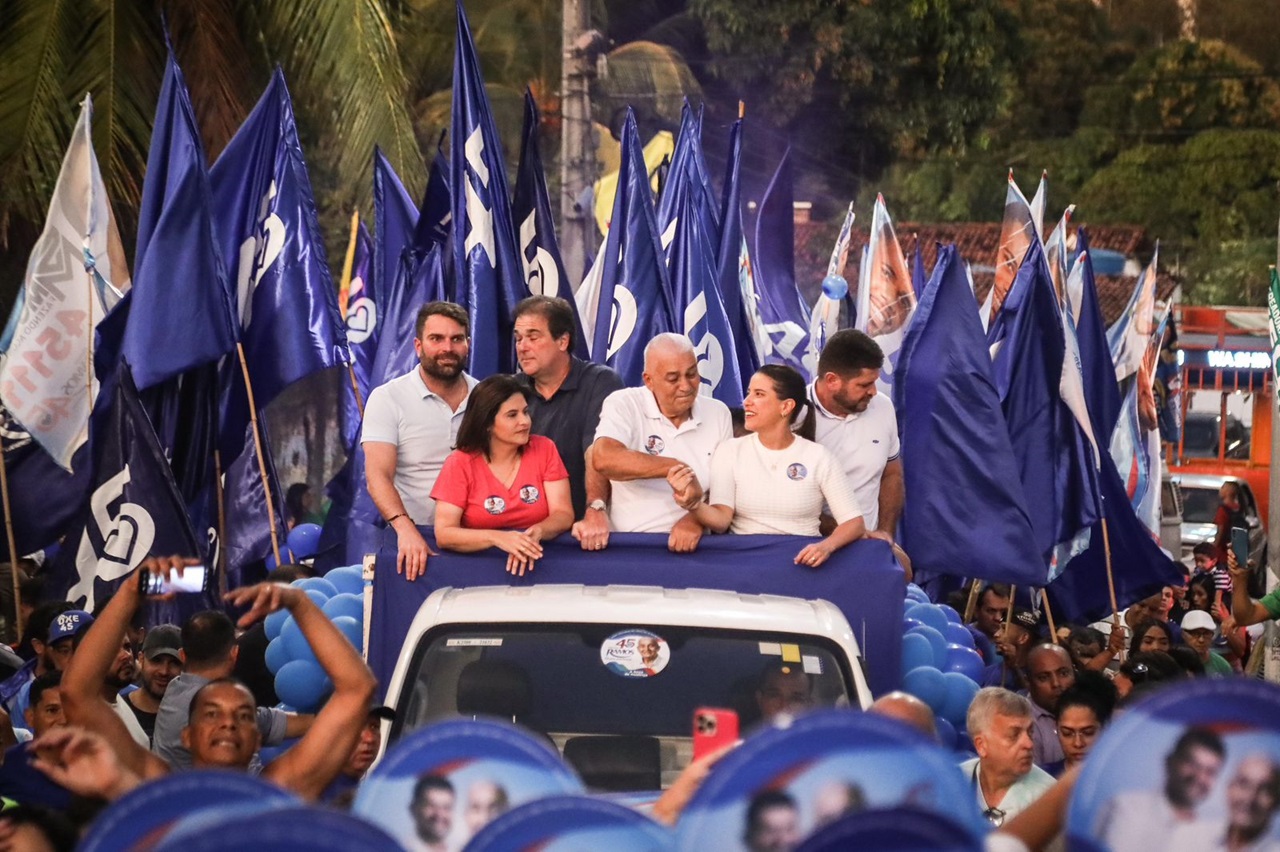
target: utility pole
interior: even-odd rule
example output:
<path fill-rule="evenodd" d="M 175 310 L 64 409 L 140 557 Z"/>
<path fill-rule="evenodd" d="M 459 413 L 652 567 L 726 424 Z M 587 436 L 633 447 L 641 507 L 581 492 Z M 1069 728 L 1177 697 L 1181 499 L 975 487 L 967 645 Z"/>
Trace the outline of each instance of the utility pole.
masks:
<path fill-rule="evenodd" d="M 590 0 L 563 0 L 562 59 L 562 80 L 561 91 L 562 121 L 560 201 L 561 217 L 560 248 L 571 287 L 576 289 L 583 277 L 594 225 L 592 211 L 579 206 L 584 191 L 595 182 L 596 161 L 591 110 L 590 85 L 595 73 L 596 58 L 604 44 L 604 36 L 590 28 Z"/>

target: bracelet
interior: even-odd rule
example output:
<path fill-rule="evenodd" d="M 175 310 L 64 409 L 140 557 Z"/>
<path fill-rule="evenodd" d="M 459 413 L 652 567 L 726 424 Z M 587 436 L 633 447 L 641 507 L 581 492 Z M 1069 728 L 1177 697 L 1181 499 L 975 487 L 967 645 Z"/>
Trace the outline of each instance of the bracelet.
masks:
<path fill-rule="evenodd" d="M 401 512 L 385 520 L 385 523 L 389 526 L 396 520 L 402 517 L 408 517 L 407 512 Z"/>

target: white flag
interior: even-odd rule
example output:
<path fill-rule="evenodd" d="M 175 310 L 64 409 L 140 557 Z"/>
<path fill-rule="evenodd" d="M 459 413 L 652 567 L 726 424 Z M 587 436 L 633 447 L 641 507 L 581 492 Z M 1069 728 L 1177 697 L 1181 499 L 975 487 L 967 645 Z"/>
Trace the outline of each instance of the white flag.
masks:
<path fill-rule="evenodd" d="M 128 277 L 105 190 L 91 142 L 91 101 L 86 95 L 52 198 L 44 228 L 28 262 L 23 289 L 8 326 L 13 335 L 0 361 L 0 401 L 61 466 L 69 470 L 73 454 L 87 440 L 88 418 L 98 386 L 87 367 L 93 329 L 120 297 Z"/>

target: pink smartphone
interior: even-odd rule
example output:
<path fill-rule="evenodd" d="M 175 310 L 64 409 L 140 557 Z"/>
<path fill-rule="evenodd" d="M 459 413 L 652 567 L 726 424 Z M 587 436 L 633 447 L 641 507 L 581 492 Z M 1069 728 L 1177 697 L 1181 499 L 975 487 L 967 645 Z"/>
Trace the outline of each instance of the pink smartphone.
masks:
<path fill-rule="evenodd" d="M 720 708 L 700 707 L 694 711 L 692 739 L 694 760 L 715 752 L 739 740 L 739 717 L 735 711 Z"/>

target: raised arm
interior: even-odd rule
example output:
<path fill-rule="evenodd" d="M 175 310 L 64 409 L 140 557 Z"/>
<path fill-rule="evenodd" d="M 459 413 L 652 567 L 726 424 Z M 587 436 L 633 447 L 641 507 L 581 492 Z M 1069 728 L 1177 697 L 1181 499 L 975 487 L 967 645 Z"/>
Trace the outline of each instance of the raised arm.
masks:
<path fill-rule="evenodd" d="M 263 777 L 295 792 L 308 801 L 314 801 L 340 771 L 358 738 L 376 687 L 376 680 L 360 655 L 342 633 L 300 588 L 265 583 L 235 590 L 227 595 L 227 600 L 237 606 L 250 605 L 249 611 L 238 623 L 243 628 L 279 609 L 287 609 L 293 617 L 321 666 L 334 685 L 334 690 L 301 740 L 263 770 Z"/>
<path fill-rule="evenodd" d="M 1227 547 L 1227 566 L 1233 582 L 1232 599 L 1232 615 L 1237 625 L 1243 627 L 1268 621 L 1275 617 L 1262 602 L 1253 600 L 1248 593 L 1248 586 L 1250 579 L 1250 568 L 1241 567 L 1236 559 L 1233 548 Z"/>
<path fill-rule="evenodd" d="M 397 570 L 411 580 L 424 573 L 430 551 L 425 540 L 417 528 L 415 519 L 408 515 L 402 499 L 394 484 L 394 479 L 398 456 L 398 450 L 395 444 L 372 441 L 363 443 L 366 462 L 366 482 L 369 495 L 382 516 L 396 532 L 398 549 Z"/>
<path fill-rule="evenodd" d="M 149 573 L 160 574 L 186 566 L 200 564 L 198 559 L 175 557 L 145 559 L 139 569 L 126 577 L 99 616 L 88 629 L 65 671 L 62 680 L 62 698 L 67 720 L 103 737 L 127 770 L 144 779 L 154 778 L 169 773 L 168 765 L 134 740 L 122 721 L 102 697 L 102 688 L 111 665 L 119 653 L 126 631 L 143 597 L 139 584 L 139 574 Z"/>

